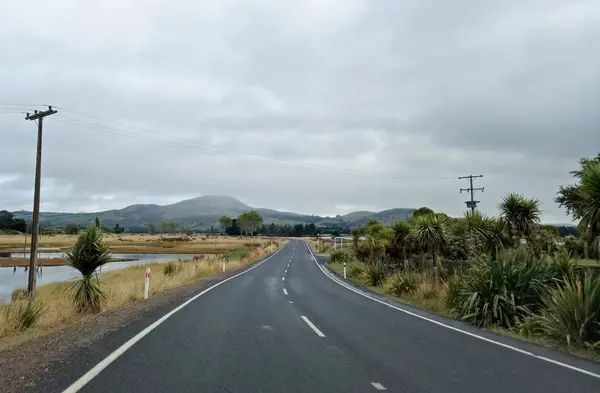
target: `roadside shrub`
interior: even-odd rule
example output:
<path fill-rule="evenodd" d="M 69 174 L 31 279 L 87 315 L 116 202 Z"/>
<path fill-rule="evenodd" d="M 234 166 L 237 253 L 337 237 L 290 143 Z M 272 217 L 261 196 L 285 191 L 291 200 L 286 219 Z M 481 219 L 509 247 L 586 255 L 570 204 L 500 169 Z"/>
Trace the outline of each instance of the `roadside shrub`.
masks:
<path fill-rule="evenodd" d="M 177 271 L 177 266 L 175 262 L 173 261 L 169 261 L 163 265 L 163 274 L 166 276 L 173 276 Z"/>
<path fill-rule="evenodd" d="M 19 301 L 13 302 L 5 309 L 6 315 L 6 319 L 19 331 L 23 331 L 31 328 L 35 326 L 43 315 L 44 310 L 41 303 L 36 300 L 31 301 Z"/>
<path fill-rule="evenodd" d="M 330 254 L 329 262 L 334 263 L 338 263 L 349 262 L 353 260 L 354 259 L 354 255 L 353 254 L 350 250 L 346 249 L 334 249 Z"/>
<path fill-rule="evenodd" d="M 365 270 L 366 279 L 368 285 L 374 286 L 378 286 L 382 284 L 385 279 L 387 274 L 388 268 L 384 263 L 380 262 L 375 263 L 366 265 Z"/>
<path fill-rule="evenodd" d="M 563 285 L 549 289 L 543 299 L 544 308 L 538 317 L 539 329 L 544 335 L 569 344 L 574 342 L 583 345 L 589 345 L 600 341 L 600 276 L 588 269 L 581 279 L 577 276 L 566 278 Z"/>
<path fill-rule="evenodd" d="M 419 283 L 416 289 L 415 293 L 417 297 L 423 300 L 430 300 L 438 298 L 442 289 L 443 284 L 436 280 L 432 279 L 425 279 Z"/>
<path fill-rule="evenodd" d="M 444 298 L 444 302 L 447 309 L 452 310 L 457 306 L 458 302 L 460 287 L 460 283 L 458 278 L 451 278 L 445 283 L 446 289 Z"/>
<path fill-rule="evenodd" d="M 96 223 L 94 224 L 78 237 L 75 244 L 70 251 L 65 254 L 70 266 L 77 270 L 82 276 L 71 284 L 71 288 L 72 300 L 77 312 L 82 313 L 100 313 L 102 300 L 105 299 L 100 283 L 98 275 L 98 269 L 111 260 L 111 256 L 109 248 L 103 240 L 103 235 L 101 230 Z"/>
<path fill-rule="evenodd" d="M 27 299 L 28 295 L 28 293 L 27 289 L 23 288 L 18 288 L 14 290 L 11 295 L 11 301 L 17 301 Z"/>
<path fill-rule="evenodd" d="M 552 284 L 556 285 L 556 271 L 548 257 L 537 258 L 532 252 L 524 249 L 502 251 L 497 256 L 497 260 L 492 260 L 491 256 L 484 256 L 477 258 L 456 285 L 453 301 L 455 305 L 451 311 L 452 315 L 478 326 L 498 325 L 503 327 L 512 328 L 519 319 L 526 316 L 540 308 L 542 293 Z"/>
<path fill-rule="evenodd" d="M 419 277 L 414 273 L 410 272 L 406 272 L 402 274 L 397 273 L 392 275 L 386 283 L 386 292 L 395 296 L 399 297 L 405 294 L 410 294 L 414 292 L 417 288 L 420 282 Z"/>
<path fill-rule="evenodd" d="M 357 278 L 361 277 L 365 269 L 364 265 L 360 263 L 351 263 L 348 268 L 347 275 L 347 277 L 352 278 Z"/>
<path fill-rule="evenodd" d="M 576 260 L 572 259 L 570 254 L 568 250 L 562 249 L 554 254 L 550 261 L 551 265 L 550 264 L 551 274 L 558 280 L 562 281 L 566 277 L 572 277 L 579 269 L 579 267 Z"/>

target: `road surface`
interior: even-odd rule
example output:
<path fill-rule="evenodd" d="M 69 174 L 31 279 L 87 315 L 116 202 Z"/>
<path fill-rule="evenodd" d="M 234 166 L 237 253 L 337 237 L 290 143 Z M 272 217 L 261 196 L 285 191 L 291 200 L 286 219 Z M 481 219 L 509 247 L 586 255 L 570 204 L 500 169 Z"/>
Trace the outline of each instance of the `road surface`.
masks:
<path fill-rule="evenodd" d="M 93 364 L 59 377 L 60 391 L 71 385 L 67 392 L 273 392 L 447 392 L 474 393 L 535 392 L 600 393 L 600 369 L 598 365 L 563 354 L 487 333 L 422 312 L 426 319 L 406 313 L 359 294 L 337 283 L 318 266 L 304 242 L 293 239 L 289 244 L 268 260 L 204 293 L 179 310 L 141 334 L 135 343 L 129 342 L 90 372 Z"/>

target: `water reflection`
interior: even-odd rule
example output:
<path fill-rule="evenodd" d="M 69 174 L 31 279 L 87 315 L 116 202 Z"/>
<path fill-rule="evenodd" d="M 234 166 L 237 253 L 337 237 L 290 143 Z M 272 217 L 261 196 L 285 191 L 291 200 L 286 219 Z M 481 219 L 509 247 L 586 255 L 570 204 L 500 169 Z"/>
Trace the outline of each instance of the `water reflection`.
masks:
<path fill-rule="evenodd" d="M 161 263 L 173 260 L 191 258 L 193 255 L 183 254 L 111 254 L 116 258 L 120 258 L 137 259 L 133 261 L 121 262 L 112 262 L 107 264 L 102 267 L 102 272 L 121 269 L 134 265 L 157 262 Z M 0 267 L 0 301 L 9 299 L 13 291 L 18 288 L 26 288 L 29 273 L 25 267 Z M 37 275 L 37 285 L 42 285 L 54 282 L 62 281 L 66 281 L 77 277 L 79 273 L 69 266 L 45 266 L 38 270 Z M 53 254 L 53 257 L 62 257 L 62 253 L 41 253 L 40 257 L 49 258 L 44 254 Z M 16 254 L 20 257 L 22 253 Z"/>

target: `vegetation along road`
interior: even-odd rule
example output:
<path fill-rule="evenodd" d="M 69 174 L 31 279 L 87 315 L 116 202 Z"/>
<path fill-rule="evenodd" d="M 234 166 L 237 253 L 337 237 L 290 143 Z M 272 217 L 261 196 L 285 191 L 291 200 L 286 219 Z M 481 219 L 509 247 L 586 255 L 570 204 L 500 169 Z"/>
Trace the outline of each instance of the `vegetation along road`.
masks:
<path fill-rule="evenodd" d="M 151 317 L 142 331 L 116 331 L 109 340 L 115 344 L 107 351 L 105 342 L 95 344 L 62 364 L 50 383 L 40 387 L 39 391 L 94 392 L 118 391 L 139 392 L 349 392 L 387 391 L 404 392 L 598 392 L 600 388 L 600 365 L 571 355 L 485 332 L 472 326 L 408 307 L 363 291 L 333 275 L 301 240 L 292 241 L 268 259 L 193 296 L 176 308 Z"/>

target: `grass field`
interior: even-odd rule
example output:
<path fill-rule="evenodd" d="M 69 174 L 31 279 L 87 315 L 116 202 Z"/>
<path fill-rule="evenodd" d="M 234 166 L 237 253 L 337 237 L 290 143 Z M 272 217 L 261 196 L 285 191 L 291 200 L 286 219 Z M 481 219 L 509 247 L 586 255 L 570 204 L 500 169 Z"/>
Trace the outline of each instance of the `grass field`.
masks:
<path fill-rule="evenodd" d="M 190 236 L 130 234 L 104 234 L 104 241 L 110 246 L 113 253 L 128 254 L 219 254 L 239 249 L 260 243 L 270 242 L 268 238 L 254 237 L 204 236 L 196 235 Z M 49 249 L 63 252 L 69 250 L 77 240 L 77 235 L 47 235 L 41 237 L 38 243 L 38 247 L 42 252 Z M 21 253 L 30 251 L 30 235 L 25 242 L 25 235 L 0 235 L 0 253 Z"/>
<path fill-rule="evenodd" d="M 150 295 L 190 283 L 202 278 L 213 276 L 222 271 L 223 262 L 212 259 L 208 259 L 197 262 L 189 260 L 175 262 L 174 274 L 168 275 L 164 273 L 164 264 L 153 263 L 131 267 L 105 273 L 100 276 L 101 284 L 106 296 L 103 306 L 103 310 L 113 309 L 143 299 L 145 272 L 147 267 L 151 267 Z M 26 302 L 20 300 L 5 304 L 0 303 L 0 350 L 10 347 L 22 342 L 66 327 L 86 317 L 77 313 L 73 307 L 70 294 L 71 282 L 60 282 L 37 287 L 37 298 L 44 310 L 37 324 L 28 330 L 21 332 L 14 320 L 19 308 Z M 229 260 L 226 264 L 227 271 L 238 269 L 267 255 L 270 250 L 270 242 L 263 241 L 261 245 L 252 249 L 245 248 L 241 251 L 231 252 Z M 285 242 L 279 241 L 277 246 L 283 246 Z"/>

